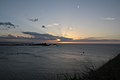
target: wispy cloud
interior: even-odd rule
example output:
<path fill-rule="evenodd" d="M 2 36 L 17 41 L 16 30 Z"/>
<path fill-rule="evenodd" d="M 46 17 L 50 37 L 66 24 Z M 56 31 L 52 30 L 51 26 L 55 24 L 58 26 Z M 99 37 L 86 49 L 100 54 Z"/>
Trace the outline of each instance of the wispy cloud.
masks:
<path fill-rule="evenodd" d="M 59 26 L 61 24 L 55 23 L 53 23 L 46 26 L 50 27 L 55 26 Z"/>
<path fill-rule="evenodd" d="M 104 19 L 102 20 L 113 21 L 117 19 L 113 17 L 105 17 L 101 19 Z"/>
<path fill-rule="evenodd" d="M 59 26 L 61 24 L 55 23 L 52 24 L 55 26 Z"/>

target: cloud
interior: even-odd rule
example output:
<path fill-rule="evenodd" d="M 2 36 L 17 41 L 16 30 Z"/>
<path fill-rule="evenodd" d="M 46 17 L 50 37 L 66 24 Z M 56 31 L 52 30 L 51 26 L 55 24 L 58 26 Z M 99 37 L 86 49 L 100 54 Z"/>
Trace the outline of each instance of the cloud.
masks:
<path fill-rule="evenodd" d="M 23 33 L 17 34 L 10 34 L 10 33 L 6 35 L 2 35 L 1 34 L 0 39 L 2 38 L 7 39 L 18 39 L 29 38 L 27 39 L 32 38 L 33 38 L 33 36 L 26 34 L 21 34 Z"/>
<path fill-rule="evenodd" d="M 36 22 L 38 21 L 38 18 L 34 18 L 36 19 L 29 19 L 29 21 Z"/>
<path fill-rule="evenodd" d="M 55 26 L 59 26 L 61 24 L 55 23 L 52 24 Z"/>
<path fill-rule="evenodd" d="M 47 25 L 47 27 L 52 27 L 54 25 L 49 25 L 51 24 Z"/>
<path fill-rule="evenodd" d="M 53 40 L 60 39 L 62 41 L 71 41 L 73 39 L 69 38 L 61 37 L 48 34 L 42 34 L 35 32 L 21 32 L 24 34 L 28 34 L 35 37 L 33 39 L 48 40 Z"/>
<path fill-rule="evenodd" d="M 101 18 L 104 20 L 112 21 L 116 20 L 116 18 L 110 17 Z"/>
<path fill-rule="evenodd" d="M 48 27 L 59 26 L 61 24 L 55 23 L 47 25 Z"/>
<path fill-rule="evenodd" d="M 10 22 L 0 22 L 0 25 L 7 26 L 16 26 Z"/>
<path fill-rule="evenodd" d="M 14 35 L 10 34 L 9 34 L 5 36 L 0 36 L 0 39 L 9 39 L 7 38 L 11 39 L 16 38 Z"/>
<path fill-rule="evenodd" d="M 55 40 L 60 39 L 62 41 L 70 41 L 74 40 L 70 38 L 61 37 L 48 34 L 42 34 L 35 32 L 22 32 L 23 35 L 18 35 L 10 34 L 2 36 L 0 36 L 1 41 L 3 39 L 10 40 L 10 41 L 14 39 L 14 42 L 16 40 L 20 41 L 18 40 L 25 40 L 25 39 L 29 41 L 31 40 L 31 41 L 35 42 L 36 40 L 41 41 L 46 41 L 50 40 L 57 41 Z M 25 35 L 26 35 L 26 36 L 25 37 Z M 27 36 L 29 37 L 26 37 Z"/>
<path fill-rule="evenodd" d="M 6 30 L 14 28 L 18 27 L 17 26 L 10 22 L 0 22 L 0 30 Z"/>
<path fill-rule="evenodd" d="M 48 34 L 42 34 L 35 32 L 21 32 L 24 34 L 32 35 L 34 38 L 35 39 L 47 40 L 51 39 L 52 40 L 56 39 L 54 38 L 56 37 Z"/>
<path fill-rule="evenodd" d="M 35 32 L 21 32 L 25 35 L 29 35 L 33 37 L 26 37 L 22 36 L 18 37 L 20 36 L 14 36 L 16 35 L 9 34 L 6 36 L 0 36 L 0 42 L 5 42 L 3 41 L 12 42 L 10 41 L 15 42 L 44 42 L 53 41 L 57 41 L 58 39 L 62 42 L 67 42 L 82 43 L 120 43 L 120 39 L 105 39 L 101 37 L 90 37 L 82 39 L 76 40 L 74 40 L 70 38 L 56 36 L 48 34 L 42 34 Z"/>

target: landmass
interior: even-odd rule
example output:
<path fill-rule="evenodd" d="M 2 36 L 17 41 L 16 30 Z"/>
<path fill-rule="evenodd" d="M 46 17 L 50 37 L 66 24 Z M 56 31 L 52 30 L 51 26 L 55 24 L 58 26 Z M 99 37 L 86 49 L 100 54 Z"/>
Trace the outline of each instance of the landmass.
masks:
<path fill-rule="evenodd" d="M 89 70 L 82 73 L 82 76 L 80 71 L 80 73 L 74 73 L 74 75 L 73 76 L 69 75 L 65 75 L 65 80 L 120 80 L 120 54 L 118 55 L 114 58 L 110 60 L 105 64 L 99 68 L 95 70 L 95 69 L 88 68 Z"/>
<path fill-rule="evenodd" d="M 0 42 L 0 46 L 50 46 L 54 45 L 57 46 L 59 44 L 51 43 L 26 43 L 14 42 L 2 42 L 1 44 Z"/>
<path fill-rule="evenodd" d="M 95 72 L 93 77 L 95 78 L 96 77 L 96 80 L 120 80 L 120 54 L 118 55 L 114 58 L 105 64 L 97 70 Z M 91 79 L 94 80 L 95 80 L 95 79 Z"/>

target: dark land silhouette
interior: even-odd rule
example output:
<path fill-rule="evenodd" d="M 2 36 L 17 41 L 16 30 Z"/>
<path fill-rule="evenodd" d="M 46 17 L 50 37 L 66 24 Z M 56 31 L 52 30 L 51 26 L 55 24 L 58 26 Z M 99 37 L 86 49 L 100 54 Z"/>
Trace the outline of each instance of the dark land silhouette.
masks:
<path fill-rule="evenodd" d="M 52 43 L 54 44 L 48 43 L 12 43 L 8 42 L 10 43 L 4 43 L 0 44 L 0 46 L 47 46 L 56 45 L 57 47 L 57 44 Z"/>
<path fill-rule="evenodd" d="M 72 75 L 66 74 L 68 75 L 64 74 L 64 79 L 62 80 L 120 80 L 120 54 L 118 55 L 114 58 L 110 60 L 105 64 L 96 70 L 92 67 L 93 68 L 87 68 L 86 71 L 81 73 L 82 72 L 75 73 Z"/>

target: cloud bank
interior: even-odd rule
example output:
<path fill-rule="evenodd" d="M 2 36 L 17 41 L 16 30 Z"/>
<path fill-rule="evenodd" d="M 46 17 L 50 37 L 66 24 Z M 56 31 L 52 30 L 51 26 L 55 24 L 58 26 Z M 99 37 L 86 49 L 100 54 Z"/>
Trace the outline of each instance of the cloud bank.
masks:
<path fill-rule="evenodd" d="M 34 38 L 34 39 L 47 40 L 52 40 L 61 39 L 61 41 L 72 41 L 74 39 L 69 38 L 61 37 L 48 34 L 42 34 L 34 32 L 22 32 L 23 34 L 27 34 L 35 37 Z"/>
<path fill-rule="evenodd" d="M 4 41 L 9 42 L 9 41 L 16 42 L 17 41 L 18 42 L 22 42 L 20 41 L 25 42 L 40 42 L 38 43 L 42 42 L 46 42 L 50 41 L 57 42 L 57 39 L 60 39 L 62 43 L 63 42 L 67 42 L 80 43 L 120 43 L 120 39 L 105 39 L 93 37 L 89 37 L 84 39 L 74 40 L 70 38 L 56 36 L 48 34 L 42 34 L 35 32 L 22 32 L 23 34 L 33 36 L 31 37 L 26 37 L 22 36 L 24 37 L 20 36 L 21 37 L 17 36 L 17 37 L 11 34 L 10 34 L 6 36 L 0 36 L 0 42 Z"/>

